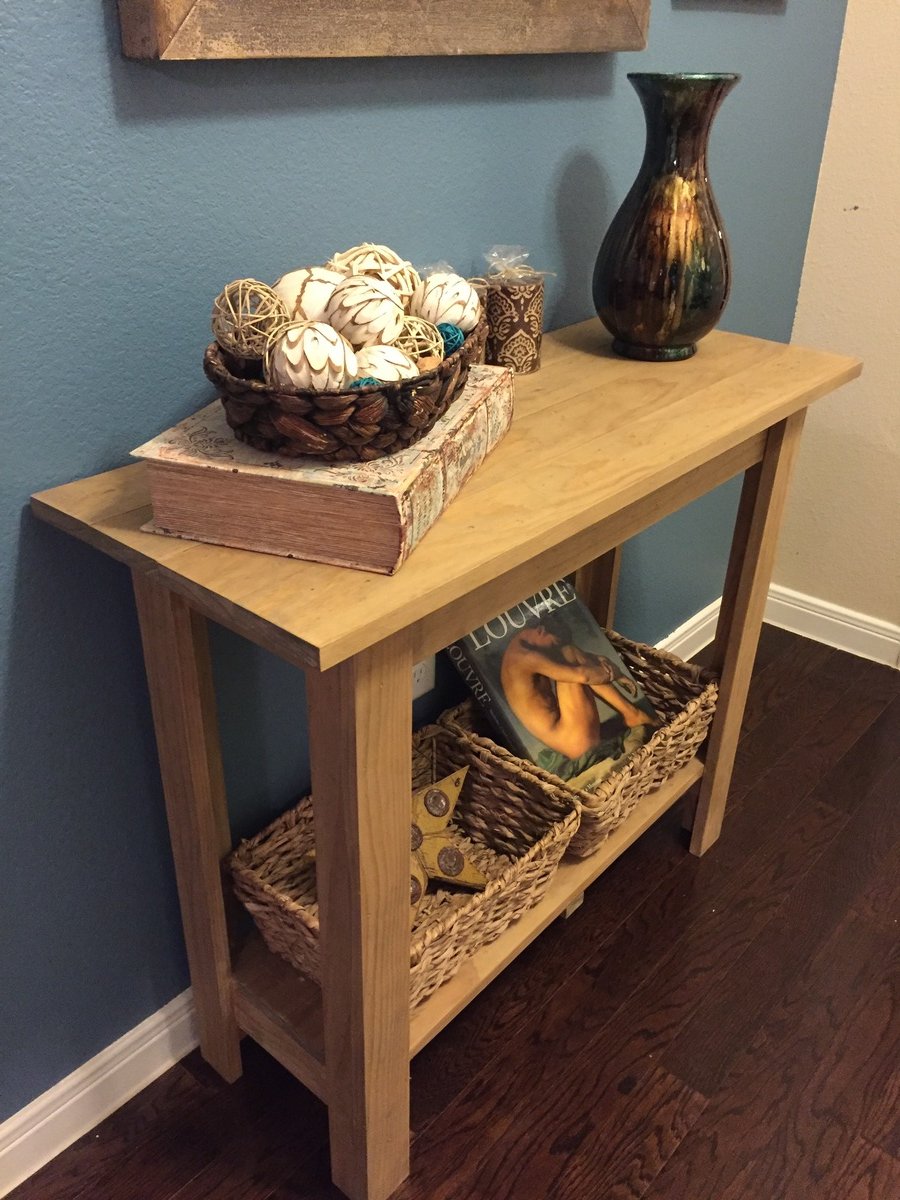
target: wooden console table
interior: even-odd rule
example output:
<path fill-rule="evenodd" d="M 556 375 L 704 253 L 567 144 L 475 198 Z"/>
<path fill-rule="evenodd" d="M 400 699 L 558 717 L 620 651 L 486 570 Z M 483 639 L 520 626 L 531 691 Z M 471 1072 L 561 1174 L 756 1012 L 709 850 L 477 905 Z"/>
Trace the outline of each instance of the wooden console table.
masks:
<path fill-rule="evenodd" d="M 667 808 L 701 779 L 691 849 L 701 855 L 718 837 L 789 477 L 807 405 L 860 373 L 860 364 L 850 358 L 723 333 L 710 334 L 693 360 L 675 364 L 643 364 L 612 357 L 598 322 L 590 321 L 545 337 L 543 370 L 517 381 L 517 414 L 510 433 L 394 578 L 171 539 L 140 532 L 150 513 L 143 465 L 130 466 L 35 495 L 35 514 L 128 564 L 133 573 L 203 1055 L 229 1081 L 241 1074 L 239 1038 L 248 1033 L 328 1104 L 333 1178 L 351 1200 L 384 1200 L 409 1173 L 409 1060 Z M 414 663 L 571 570 L 601 620 L 611 617 L 619 544 L 742 470 L 746 471 L 714 649 L 723 684 L 704 762 L 697 758 L 645 801 L 592 859 L 563 864 L 546 898 L 410 1015 L 408 999 L 411 670 Z M 323 966 L 321 991 L 267 951 L 259 938 L 231 945 L 219 867 L 230 846 L 205 620 L 217 621 L 305 670 L 309 708 Z"/>

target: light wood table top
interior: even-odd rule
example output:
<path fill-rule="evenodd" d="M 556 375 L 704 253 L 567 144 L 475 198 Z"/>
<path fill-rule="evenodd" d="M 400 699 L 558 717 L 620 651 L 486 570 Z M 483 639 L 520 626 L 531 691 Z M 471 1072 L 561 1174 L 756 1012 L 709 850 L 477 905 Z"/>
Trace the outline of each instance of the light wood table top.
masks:
<path fill-rule="evenodd" d="M 614 356 L 599 321 L 592 320 L 544 336 L 542 370 L 516 380 L 516 413 L 512 429 L 396 575 L 392 577 L 168 538 L 140 530 L 150 515 L 144 465 L 129 466 L 39 493 L 32 498 L 35 514 L 140 570 L 152 573 L 208 615 L 300 665 L 324 669 L 412 625 L 427 630 L 414 645 L 416 653 L 430 652 L 493 613 L 454 603 L 506 575 L 510 586 L 497 592 L 498 610 L 515 599 L 516 569 L 563 541 L 589 535 L 621 511 L 641 505 L 645 524 L 654 518 L 649 499 L 669 487 L 667 509 L 674 507 L 672 486 L 717 459 L 724 479 L 760 458 L 764 431 L 860 373 L 861 364 L 854 358 L 717 331 L 706 338 L 694 359 L 672 364 L 639 363 Z M 696 494 L 718 481 L 711 475 Z M 623 524 L 616 536 L 636 531 Z M 586 545 L 583 561 L 594 557 Z"/>

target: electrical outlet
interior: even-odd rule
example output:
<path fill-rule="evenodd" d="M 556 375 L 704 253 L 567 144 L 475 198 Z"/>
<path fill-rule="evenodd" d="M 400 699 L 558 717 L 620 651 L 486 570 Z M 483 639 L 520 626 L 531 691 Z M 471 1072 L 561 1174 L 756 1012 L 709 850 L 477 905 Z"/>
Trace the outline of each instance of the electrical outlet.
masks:
<path fill-rule="evenodd" d="M 417 699 L 435 687 L 435 656 L 431 656 L 413 666 L 413 699 Z"/>

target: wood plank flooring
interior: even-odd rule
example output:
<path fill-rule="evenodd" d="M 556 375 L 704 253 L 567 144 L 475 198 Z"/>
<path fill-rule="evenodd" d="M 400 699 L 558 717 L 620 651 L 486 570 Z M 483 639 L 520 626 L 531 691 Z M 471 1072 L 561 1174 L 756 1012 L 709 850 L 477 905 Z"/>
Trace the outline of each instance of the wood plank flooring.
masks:
<path fill-rule="evenodd" d="M 573 918 L 558 921 L 412 1062 L 412 1179 L 395 1194 L 401 1200 L 758 1200 L 899 1200 L 900 1183 L 900 674 L 765 626 L 757 659 L 722 840 L 700 861 L 688 855 L 678 807 L 667 814 L 592 887 Z M 321 1104 L 254 1045 L 244 1041 L 245 1076 L 228 1087 L 193 1053 L 12 1194 L 13 1200 L 338 1200 L 328 1178 L 326 1111 Z"/>

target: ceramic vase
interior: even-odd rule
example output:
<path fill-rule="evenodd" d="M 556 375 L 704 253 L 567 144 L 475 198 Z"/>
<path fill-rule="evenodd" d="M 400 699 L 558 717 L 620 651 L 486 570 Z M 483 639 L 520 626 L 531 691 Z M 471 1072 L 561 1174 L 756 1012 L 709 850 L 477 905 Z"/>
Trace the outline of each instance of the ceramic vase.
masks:
<path fill-rule="evenodd" d="M 597 313 L 614 338 L 613 349 L 622 356 L 652 361 L 682 360 L 696 353 L 696 342 L 715 327 L 726 305 L 730 287 L 728 243 L 706 171 L 709 129 L 721 102 L 740 77 L 733 74 L 678 74 L 632 73 L 628 75 L 642 103 L 646 121 L 646 147 L 640 171 L 604 238 L 594 270 L 593 297 Z"/>

